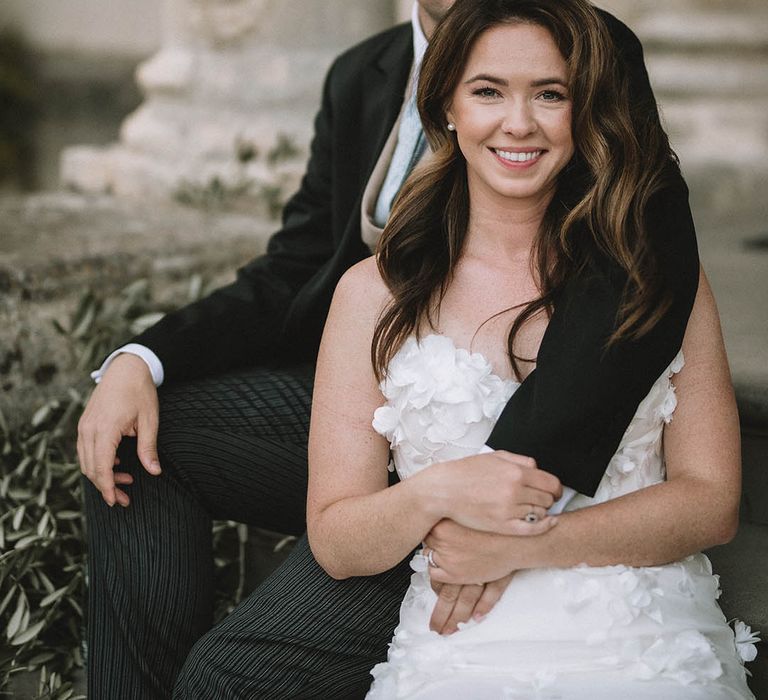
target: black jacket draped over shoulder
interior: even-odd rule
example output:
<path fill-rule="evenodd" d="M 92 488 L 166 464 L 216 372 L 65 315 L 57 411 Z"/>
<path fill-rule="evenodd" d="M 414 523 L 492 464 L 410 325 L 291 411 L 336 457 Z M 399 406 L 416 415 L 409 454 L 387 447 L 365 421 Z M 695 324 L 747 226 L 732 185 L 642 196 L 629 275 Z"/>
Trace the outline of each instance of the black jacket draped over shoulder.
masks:
<path fill-rule="evenodd" d="M 241 267 L 235 282 L 188 306 L 172 313 L 132 340 L 148 347 L 161 358 L 168 383 L 251 365 L 314 361 L 336 282 L 347 269 L 370 254 L 360 234 L 361 198 L 367 181 L 401 108 L 413 57 L 411 25 L 400 25 L 366 40 L 337 58 L 326 77 L 307 169 L 299 190 L 284 208 L 282 227 L 270 239 L 266 254 Z M 613 328 L 625 277 L 608 263 L 588 276 L 572 280 L 558 301 L 540 347 L 537 366 L 506 406 L 489 440 L 489 446 L 535 457 L 539 465 L 581 493 L 593 494 L 639 403 L 680 348 L 697 287 L 699 269 L 697 249 L 685 184 L 681 178 L 652 202 L 647 217 L 652 238 L 663 251 L 664 269 L 674 284 L 675 300 L 665 317 L 642 341 L 618 344 L 604 357 L 602 349 Z M 627 27 L 607 13 L 602 14 L 624 59 L 634 101 L 654 100 L 638 40 Z"/>

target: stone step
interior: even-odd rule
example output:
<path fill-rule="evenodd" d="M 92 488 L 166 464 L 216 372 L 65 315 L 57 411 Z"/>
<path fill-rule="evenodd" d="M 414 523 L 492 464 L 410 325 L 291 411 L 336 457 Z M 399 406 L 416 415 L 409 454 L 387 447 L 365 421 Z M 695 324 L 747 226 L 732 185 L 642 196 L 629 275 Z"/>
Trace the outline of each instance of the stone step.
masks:
<path fill-rule="evenodd" d="M 735 112 L 733 99 L 737 100 L 739 110 L 755 98 L 768 96 L 768 57 L 761 54 L 740 53 L 732 54 L 712 52 L 700 55 L 688 55 L 671 47 L 661 51 L 649 52 L 646 56 L 646 63 L 653 86 L 658 95 L 685 96 L 692 95 L 697 97 L 724 96 L 731 98 L 731 109 Z"/>
<path fill-rule="evenodd" d="M 753 52 L 759 53 L 768 50 L 768 13 L 765 5 L 759 5 L 751 12 L 740 12 L 731 8 L 727 11 L 686 7 L 677 2 L 677 6 L 655 10 L 634 24 L 633 28 L 641 39 L 646 51 L 666 50 L 673 45 L 677 51 L 700 52 L 726 51 Z"/>
<path fill-rule="evenodd" d="M 687 99 L 677 96 L 657 95 L 663 123 L 670 137 L 671 144 L 680 157 L 683 168 L 703 167 L 716 174 L 718 168 L 725 168 L 730 171 L 745 172 L 754 171 L 758 178 L 764 178 L 768 170 L 768 98 L 742 103 L 737 111 L 723 99 Z"/>

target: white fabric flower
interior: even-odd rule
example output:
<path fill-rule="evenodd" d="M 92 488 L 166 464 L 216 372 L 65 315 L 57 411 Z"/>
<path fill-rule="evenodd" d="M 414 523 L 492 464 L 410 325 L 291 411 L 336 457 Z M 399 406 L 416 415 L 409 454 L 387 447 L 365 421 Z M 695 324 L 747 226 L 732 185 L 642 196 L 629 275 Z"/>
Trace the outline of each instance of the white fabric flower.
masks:
<path fill-rule="evenodd" d="M 719 678 L 723 673 L 721 664 L 706 637 L 696 630 L 688 630 L 671 637 L 660 637 L 639 654 L 635 643 L 628 643 L 623 650 L 625 658 L 634 659 L 633 673 L 638 678 L 647 680 L 660 676 L 672 679 L 683 685 L 689 685 L 695 683 L 705 683 Z"/>
<path fill-rule="evenodd" d="M 755 644 L 760 642 L 759 632 L 752 632 L 751 627 L 739 620 L 734 620 L 734 629 L 735 643 L 738 654 L 743 663 L 754 661 L 757 655 L 757 649 Z"/>
<path fill-rule="evenodd" d="M 375 410 L 372 426 L 389 440 L 401 478 L 405 478 L 435 462 L 476 454 L 481 449 L 505 405 L 518 385 L 515 381 L 502 379 L 493 373 L 490 363 L 480 354 L 457 348 L 450 338 L 432 333 L 418 341 L 413 337 L 408 338 L 389 363 L 386 376 L 379 387 L 388 403 Z"/>

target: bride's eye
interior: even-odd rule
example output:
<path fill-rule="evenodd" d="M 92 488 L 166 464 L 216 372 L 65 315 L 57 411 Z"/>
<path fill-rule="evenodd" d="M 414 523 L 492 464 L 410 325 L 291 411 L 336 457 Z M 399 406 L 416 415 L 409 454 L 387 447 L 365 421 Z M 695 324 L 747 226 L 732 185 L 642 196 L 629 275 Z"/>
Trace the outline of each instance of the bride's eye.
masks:
<path fill-rule="evenodd" d="M 495 88 L 487 86 L 483 86 L 478 88 L 474 90 L 472 94 L 478 96 L 482 98 L 491 98 L 496 97 L 499 93 Z"/>
<path fill-rule="evenodd" d="M 567 99 L 565 94 L 557 90 L 549 89 L 551 90 L 546 90 L 540 93 L 539 96 L 543 101 L 548 102 L 559 102 L 563 101 Z"/>

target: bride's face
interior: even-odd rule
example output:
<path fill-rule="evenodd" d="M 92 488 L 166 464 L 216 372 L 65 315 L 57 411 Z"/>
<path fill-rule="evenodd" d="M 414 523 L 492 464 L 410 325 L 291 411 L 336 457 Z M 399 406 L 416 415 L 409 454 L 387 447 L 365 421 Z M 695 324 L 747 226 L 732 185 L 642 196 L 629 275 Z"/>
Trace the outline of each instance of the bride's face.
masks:
<path fill-rule="evenodd" d="M 537 200 L 553 193 L 558 175 L 574 154 L 571 124 L 572 105 L 568 87 L 566 63 L 548 30 L 538 25 L 516 23 L 495 26 L 484 32 L 476 41 L 452 98 L 446 118 L 455 125 L 459 147 L 466 160 L 470 194 L 481 187 L 488 195 L 525 200 Z"/>

